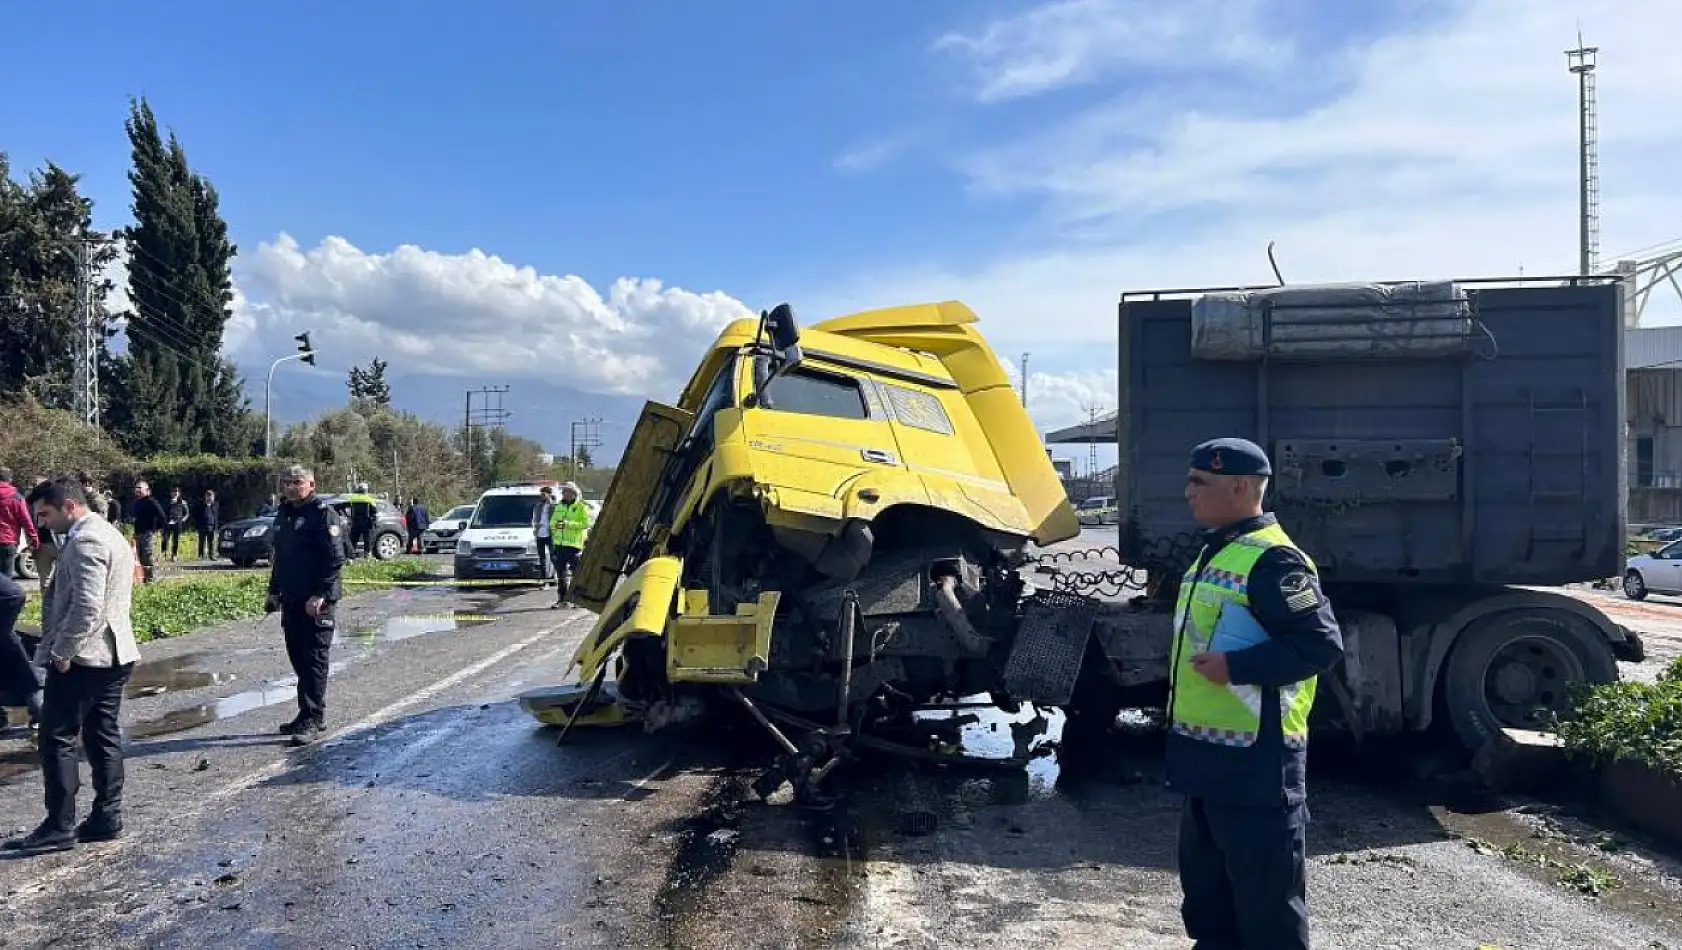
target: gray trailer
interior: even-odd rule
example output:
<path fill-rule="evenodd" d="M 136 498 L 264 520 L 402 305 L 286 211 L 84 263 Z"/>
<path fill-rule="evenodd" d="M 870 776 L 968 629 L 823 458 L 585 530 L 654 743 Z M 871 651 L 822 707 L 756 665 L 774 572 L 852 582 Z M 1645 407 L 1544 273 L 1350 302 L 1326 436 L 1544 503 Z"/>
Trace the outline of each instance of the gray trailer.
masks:
<path fill-rule="evenodd" d="M 1641 640 L 1581 599 L 1531 587 L 1620 577 L 1624 564 L 1622 285 L 1599 279 L 1549 278 L 1533 281 L 1475 280 L 1152 291 L 1124 294 L 1120 306 L 1119 557 L 1148 574 L 1147 595 L 1125 609 L 1105 609 L 1093 628 L 1109 662 L 1101 699 L 1087 686 L 1087 705 L 1134 705 L 1165 687 L 1172 598 L 1200 543 L 1183 499 L 1188 450 L 1195 441 L 1222 436 L 1248 437 L 1267 448 L 1276 467 L 1267 505 L 1314 560 L 1344 626 L 1347 653 L 1316 709 L 1318 724 L 1365 735 L 1423 729 L 1445 715 L 1466 747 L 1479 748 L 1503 727 L 1535 728 L 1564 703 L 1571 682 L 1615 680 L 1617 659 L 1640 660 Z"/>

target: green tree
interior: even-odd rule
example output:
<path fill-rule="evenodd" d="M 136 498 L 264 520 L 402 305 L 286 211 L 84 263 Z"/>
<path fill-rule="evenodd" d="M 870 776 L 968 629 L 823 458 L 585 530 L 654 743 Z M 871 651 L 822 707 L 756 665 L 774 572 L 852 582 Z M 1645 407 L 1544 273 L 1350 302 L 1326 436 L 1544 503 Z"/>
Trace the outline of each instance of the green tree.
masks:
<path fill-rule="evenodd" d="M 388 364 L 375 356 L 366 370 L 353 365 L 349 372 L 348 387 L 353 401 L 365 400 L 382 407 L 389 406 L 391 401 L 390 389 L 385 374 Z"/>
<path fill-rule="evenodd" d="M 183 147 L 172 132 L 166 144 L 148 102 L 135 99 L 125 127 L 131 146 L 132 225 L 124 233 L 129 254 L 130 313 L 126 314 L 128 355 L 115 366 L 121 405 L 113 405 L 113 427 L 124 444 L 136 454 L 191 453 L 243 454 L 249 450 L 256 429 L 234 367 L 220 353 L 232 298 L 230 262 L 236 252 L 219 212 L 219 194 L 206 180 L 192 171 Z"/>
<path fill-rule="evenodd" d="M 94 300 L 102 302 L 111 285 L 101 274 L 118 252 L 91 225 L 92 202 L 78 193 L 79 177 L 51 163 L 22 182 L 12 180 L 8 157 L 0 152 L 0 392 L 30 395 L 52 408 L 69 408 L 73 401 L 74 353 L 82 346 L 83 334 L 79 255 L 85 240 L 92 270 Z M 101 303 L 93 313 L 101 346 L 109 332 L 109 321 Z"/>

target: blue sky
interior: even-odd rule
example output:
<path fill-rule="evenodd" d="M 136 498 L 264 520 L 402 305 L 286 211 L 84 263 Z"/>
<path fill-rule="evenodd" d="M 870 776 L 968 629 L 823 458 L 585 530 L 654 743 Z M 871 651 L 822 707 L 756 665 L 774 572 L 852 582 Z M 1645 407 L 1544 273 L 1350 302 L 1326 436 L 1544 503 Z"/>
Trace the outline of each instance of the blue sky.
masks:
<path fill-rule="evenodd" d="M 1072 422 L 1089 402 L 1114 402 L 1114 299 L 1122 289 L 1267 280 L 1264 245 L 1276 239 L 1290 280 L 1359 279 L 1561 271 L 1575 262 L 1575 89 L 1561 55 L 1579 24 L 1602 49 L 1603 250 L 1609 254 L 1682 238 L 1682 202 L 1669 173 L 1682 133 L 1662 117 L 1682 74 L 1667 38 L 1682 28 L 1682 6 L 1660 0 L 1536 4 L 1527 0 L 1182 0 L 749 2 L 745 0 L 574 3 L 108 4 L 95 16 L 66 4 L 13 5 L 0 41 L 0 89 L 0 145 L 22 169 L 50 158 L 82 175 L 104 226 L 127 220 L 126 97 L 143 93 L 223 195 L 223 210 L 243 251 L 235 269 L 241 295 L 227 345 L 243 361 L 259 361 L 306 325 L 341 367 L 376 354 L 417 370 L 563 377 L 590 391 L 669 395 L 720 321 L 786 299 L 813 318 L 857 307 L 954 297 L 970 302 L 1005 361 L 1033 350 L 1035 414 L 1046 426 Z M 74 37 L 75 68 L 44 37 Z"/>

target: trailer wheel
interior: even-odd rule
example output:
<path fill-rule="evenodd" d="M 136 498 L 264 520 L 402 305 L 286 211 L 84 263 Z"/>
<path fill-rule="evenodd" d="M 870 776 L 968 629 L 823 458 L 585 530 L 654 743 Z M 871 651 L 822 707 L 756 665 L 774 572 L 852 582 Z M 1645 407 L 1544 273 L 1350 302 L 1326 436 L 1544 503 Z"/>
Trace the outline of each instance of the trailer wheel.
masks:
<path fill-rule="evenodd" d="M 1592 627 L 1567 613 L 1555 610 L 1511 611 L 1483 619 L 1464 632 L 1451 652 L 1442 686 L 1445 705 L 1456 734 L 1470 752 L 1499 737 L 1501 728 L 1544 730 L 1551 726 L 1551 714 L 1565 710 L 1572 684 L 1583 682 L 1603 683 L 1617 680 L 1616 662 L 1609 645 Z"/>

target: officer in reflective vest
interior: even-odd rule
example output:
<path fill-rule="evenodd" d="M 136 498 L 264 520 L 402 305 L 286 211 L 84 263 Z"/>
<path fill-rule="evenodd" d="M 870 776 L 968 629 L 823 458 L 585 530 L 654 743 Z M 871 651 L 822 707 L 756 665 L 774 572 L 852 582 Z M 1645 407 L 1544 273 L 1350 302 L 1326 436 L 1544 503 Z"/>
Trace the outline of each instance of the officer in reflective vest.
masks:
<path fill-rule="evenodd" d="M 589 509 L 581 498 L 578 486 L 572 482 L 567 482 L 560 488 L 560 501 L 554 504 L 550 518 L 550 529 L 557 584 L 557 598 L 553 607 L 558 608 L 564 604 L 573 574 L 577 569 L 580 557 L 591 523 Z"/>
<path fill-rule="evenodd" d="M 1262 507 L 1271 468 L 1264 450 L 1248 440 L 1227 438 L 1202 443 L 1193 450 L 1185 495 L 1195 520 L 1206 529 L 1202 551 L 1181 581 L 1174 617 L 1167 772 L 1169 789 L 1185 796 L 1179 843 L 1183 925 L 1199 950 L 1290 950 L 1310 947 L 1304 869 L 1307 812 L 1304 779 L 1309 715 L 1318 677 L 1343 656 L 1342 636 L 1330 605 L 1320 590 L 1316 567 Z"/>

